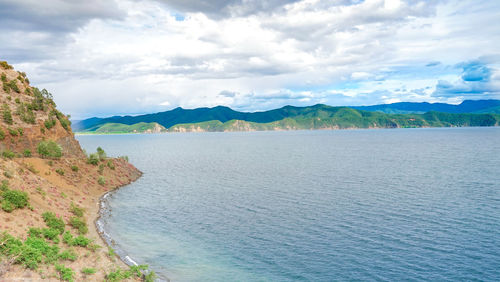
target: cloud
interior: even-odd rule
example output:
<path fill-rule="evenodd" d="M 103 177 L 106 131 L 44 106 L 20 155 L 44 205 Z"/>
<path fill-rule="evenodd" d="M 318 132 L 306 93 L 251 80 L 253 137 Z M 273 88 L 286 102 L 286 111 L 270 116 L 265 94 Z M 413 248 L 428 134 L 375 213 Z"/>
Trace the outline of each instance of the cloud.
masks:
<path fill-rule="evenodd" d="M 452 82 L 448 80 L 439 80 L 436 86 L 435 92 L 433 94 L 434 97 L 448 98 L 451 97 L 483 98 L 500 97 L 500 79 L 499 75 L 493 76 L 494 72 L 498 74 L 499 70 L 491 67 L 480 61 L 463 62 L 456 66 L 462 70 L 459 78 Z"/>
<path fill-rule="evenodd" d="M 199 0 L 158 0 L 158 1 L 166 4 L 167 6 L 172 8 L 181 12 L 194 13 L 203 13 L 209 16 L 217 18 L 235 16 L 246 16 L 264 12 L 269 13 L 290 3 L 296 2 L 299 0 L 213 0 L 209 1 Z"/>
<path fill-rule="evenodd" d="M 179 106 L 187 108 L 224 105 L 244 110 L 263 110 L 288 104 L 297 105 L 324 103 L 335 105 L 357 105 L 381 103 L 388 101 L 455 101 L 469 97 L 491 97 L 499 83 L 499 46 L 500 30 L 490 23 L 497 21 L 500 1 L 471 1 L 370 0 L 362 1 L 332 0 L 255 0 L 204 1 L 182 0 L 114 0 L 107 1 L 91 0 L 86 2 L 54 0 L 39 2 L 31 0 L 13 1 L 0 1 L 0 55 L 18 69 L 27 72 L 33 84 L 50 90 L 63 111 L 82 117 L 96 115 L 153 112 Z"/>
<path fill-rule="evenodd" d="M 0 43 L 0 53 L 15 62 L 20 61 L 34 61 L 56 56 L 72 38 L 68 36 L 82 28 L 92 20 L 121 20 L 125 15 L 125 11 L 121 10 L 115 1 L 94 0 L 84 1 L 58 0 L 37 1 L 29 0 L 2 0 L 0 4 Z"/>

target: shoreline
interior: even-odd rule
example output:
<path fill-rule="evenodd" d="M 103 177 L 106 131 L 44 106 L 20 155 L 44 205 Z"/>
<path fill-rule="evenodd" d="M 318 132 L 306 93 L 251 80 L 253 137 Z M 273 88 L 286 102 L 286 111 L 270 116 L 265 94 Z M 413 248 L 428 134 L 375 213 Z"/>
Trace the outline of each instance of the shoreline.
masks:
<path fill-rule="evenodd" d="M 141 132 L 137 132 L 123 133 L 119 132 L 113 133 L 112 132 L 106 133 L 82 132 L 75 132 L 75 136 L 90 136 L 94 135 L 98 136 L 103 135 L 153 135 L 174 134 L 197 133 L 229 133 L 252 132 L 282 132 L 305 131 L 324 131 L 365 130 L 382 130 L 386 129 L 390 130 L 403 129 L 439 129 L 462 128 L 500 128 L 500 125 L 496 125 L 492 126 L 436 126 L 408 127 L 371 127 L 363 128 L 365 127 L 333 128 L 314 128 L 304 129 L 300 128 L 294 129 L 286 129 L 264 130 L 238 130 L 216 131 L 205 130 L 175 131 L 159 132 L 155 133 Z"/>
<path fill-rule="evenodd" d="M 113 249 L 115 253 L 117 258 L 123 263 L 128 266 L 136 266 L 139 264 L 131 258 L 120 246 L 115 243 L 110 234 L 106 232 L 104 219 L 103 218 L 111 213 L 108 202 L 108 197 L 122 188 L 126 186 L 131 184 L 139 179 L 144 174 L 140 171 L 140 176 L 133 180 L 128 183 L 124 184 L 106 192 L 100 196 L 97 202 L 98 207 L 97 216 L 93 219 L 94 224 L 93 226 L 99 237 L 104 244 L 105 245 Z M 163 282 L 170 282 L 169 278 L 156 273 L 157 277 L 154 281 Z M 142 272 L 147 275 L 151 269 Z"/>

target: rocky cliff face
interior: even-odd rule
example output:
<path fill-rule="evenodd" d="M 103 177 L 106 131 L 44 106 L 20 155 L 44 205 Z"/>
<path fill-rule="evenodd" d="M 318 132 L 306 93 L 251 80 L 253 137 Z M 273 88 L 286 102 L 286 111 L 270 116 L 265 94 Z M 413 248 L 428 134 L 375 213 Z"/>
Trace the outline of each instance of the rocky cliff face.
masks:
<path fill-rule="evenodd" d="M 5 62 L 0 62 L 0 74 L 2 87 L 0 89 L 0 152 L 12 152 L 18 155 L 26 154 L 37 155 L 37 147 L 40 142 L 52 140 L 61 146 L 64 157 L 85 157 L 78 142 L 74 138 L 68 117 L 58 111 L 50 93 L 44 89 L 41 91 L 35 87 L 30 86 L 29 81 L 25 73 L 16 71 L 9 65 Z"/>

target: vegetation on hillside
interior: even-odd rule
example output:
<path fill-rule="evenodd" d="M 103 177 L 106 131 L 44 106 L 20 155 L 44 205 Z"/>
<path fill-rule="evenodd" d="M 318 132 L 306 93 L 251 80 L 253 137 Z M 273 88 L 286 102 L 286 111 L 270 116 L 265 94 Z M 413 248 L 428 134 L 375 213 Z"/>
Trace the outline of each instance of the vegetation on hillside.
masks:
<path fill-rule="evenodd" d="M 346 107 L 331 107 L 323 105 L 318 105 L 313 107 L 289 109 L 289 112 L 296 110 L 293 116 L 270 122 L 260 123 L 241 120 L 231 120 L 224 122 L 218 120 L 214 120 L 192 123 L 183 123 L 174 125 L 166 130 L 170 132 L 185 131 L 249 131 L 282 130 L 321 129 L 375 128 L 408 128 L 431 127 L 453 127 L 476 126 L 494 126 L 500 124 L 500 115 L 494 114 L 458 114 L 435 112 L 430 112 L 423 114 L 388 114 L 377 112 L 362 111 Z M 129 125 L 105 124 L 94 128 L 89 132 L 101 133 L 100 128 L 106 128 L 106 133 L 124 133 L 123 129 L 134 127 Z M 111 131 L 110 128 L 119 128 L 123 131 L 115 132 Z"/>

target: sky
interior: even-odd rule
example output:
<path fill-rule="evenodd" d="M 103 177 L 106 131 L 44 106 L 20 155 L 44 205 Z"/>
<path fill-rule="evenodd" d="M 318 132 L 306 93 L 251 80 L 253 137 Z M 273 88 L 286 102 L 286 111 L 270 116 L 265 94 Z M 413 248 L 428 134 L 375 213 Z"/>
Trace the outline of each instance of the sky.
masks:
<path fill-rule="evenodd" d="M 0 60 L 6 60 L 18 70 L 26 72 L 32 85 L 49 90 L 54 96 L 59 109 L 77 119 L 95 116 L 131 115 L 164 111 L 178 107 L 192 108 L 222 105 L 241 111 L 263 111 L 288 105 L 305 106 L 321 103 L 334 106 L 365 105 L 399 102 L 434 102 L 459 103 L 466 99 L 500 99 L 500 25 L 496 24 L 500 13 L 500 1 L 338 0 L 149 0 L 95 0 L 77 1 L 55 0 L 0 0 Z"/>

